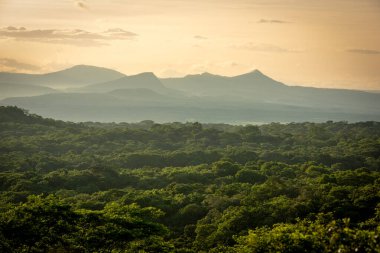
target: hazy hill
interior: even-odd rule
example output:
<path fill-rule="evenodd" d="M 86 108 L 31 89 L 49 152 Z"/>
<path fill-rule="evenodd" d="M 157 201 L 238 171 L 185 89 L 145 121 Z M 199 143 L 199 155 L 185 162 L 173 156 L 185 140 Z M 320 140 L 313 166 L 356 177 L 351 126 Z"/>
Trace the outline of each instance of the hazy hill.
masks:
<path fill-rule="evenodd" d="M 90 84 L 109 81 L 114 80 L 120 78 L 125 75 L 114 70 L 99 67 L 83 65 L 78 65 L 67 69 L 55 72 L 44 74 L 30 74 L 8 73 L 0 73 L 0 83 L 15 83 L 20 84 L 39 85 L 46 86 L 54 88 L 59 88 L 78 87 Z"/>
<path fill-rule="evenodd" d="M 197 75 L 189 75 L 182 78 L 169 78 L 159 79 L 152 73 L 143 73 L 131 76 L 127 76 L 111 70 L 89 66 L 76 66 L 66 70 L 43 75 L 32 75 L 16 74 L 12 77 L 17 77 L 30 85 L 34 85 L 39 79 L 41 83 L 52 80 L 58 85 L 57 79 L 72 85 L 70 93 L 35 95 L 31 90 L 21 86 L 14 86 L 14 92 L 18 97 L 3 99 L 0 104 L 7 105 L 16 105 L 42 115 L 55 118 L 76 121 L 139 121 L 149 119 L 159 122 L 170 121 L 184 121 L 195 120 L 205 122 L 223 122 L 230 123 L 279 121 L 283 122 L 298 121 L 313 121 L 318 122 L 330 120 L 363 121 L 380 120 L 380 94 L 360 91 L 336 89 L 323 89 L 304 87 L 288 86 L 269 77 L 257 70 L 244 74 L 232 77 L 221 76 L 208 73 Z M 13 75 L 4 74 L 6 81 Z M 25 88 L 25 95 L 17 95 Z M 52 93 L 48 90 L 41 90 L 42 93 Z M 0 74 L 0 83 L 4 81 Z"/>
<path fill-rule="evenodd" d="M 308 87 L 292 86 L 288 86 L 287 89 L 280 94 L 278 96 L 277 102 L 287 104 L 292 104 L 303 105 L 311 107 L 318 107 L 332 110 L 339 109 L 349 112 L 366 113 L 371 113 L 378 114 L 380 111 L 380 94 L 354 90 L 334 89 L 325 89 Z"/>
<path fill-rule="evenodd" d="M 83 87 L 78 89 L 77 91 L 86 92 L 109 92 L 113 90 L 122 89 L 147 89 L 163 94 L 175 93 L 176 92 L 164 86 L 158 78 L 154 74 L 150 72 L 145 73 L 141 73 L 136 75 L 128 76 L 124 76 L 121 78 L 115 80 L 104 82 L 100 82 Z"/>
<path fill-rule="evenodd" d="M 58 92 L 58 91 L 48 87 L 34 85 L 30 85 L 13 83 L 1 83 L 0 81 L 0 99 L 6 98 L 9 97 L 18 97 L 33 96 L 45 94 Z"/>
<path fill-rule="evenodd" d="M 177 98 L 173 99 L 148 90 L 119 90 L 109 93 L 71 93 L 51 94 L 31 97 L 9 98 L 2 100 L 0 104 L 7 105 L 15 105 L 29 110 L 33 113 L 62 120 L 77 121 L 126 122 L 136 122 L 148 119 L 158 122 L 187 121 L 195 121 L 217 123 L 276 122 L 297 122 L 304 121 L 323 122 L 329 120 L 365 121 L 372 120 L 380 120 L 380 114 L 357 113 L 340 110 L 334 110 L 269 103 L 248 103 L 228 101 L 221 99 L 207 97 Z"/>
<path fill-rule="evenodd" d="M 108 92 L 108 94 L 113 96 L 125 99 L 134 100 L 139 99 L 144 100 L 155 101 L 166 100 L 171 99 L 165 95 L 160 94 L 150 89 L 144 88 L 136 88 L 134 89 L 118 89 Z"/>
<path fill-rule="evenodd" d="M 259 71 L 257 70 L 244 74 L 232 77 L 221 76 L 208 73 L 206 73 L 195 75 L 189 75 L 182 78 L 165 78 L 161 79 L 162 83 L 169 88 L 181 90 L 196 95 L 219 96 L 240 96 L 246 98 L 252 98 L 253 94 L 255 98 L 264 99 L 260 94 L 268 94 L 280 91 L 286 88 L 287 86 L 266 76 Z"/>
<path fill-rule="evenodd" d="M 189 75 L 182 78 L 167 78 L 161 79 L 164 85 L 173 89 L 178 89 L 192 94 L 204 96 L 222 96 L 239 101 L 263 102 L 315 108 L 319 108 L 335 110 L 343 110 L 347 112 L 364 113 L 378 113 L 380 110 L 380 94 L 366 92 L 362 91 L 338 89 L 329 89 L 294 86 L 289 86 L 275 80 L 265 75 L 259 71 L 256 70 L 249 73 L 232 77 L 227 77 L 205 73 L 198 75 Z"/>

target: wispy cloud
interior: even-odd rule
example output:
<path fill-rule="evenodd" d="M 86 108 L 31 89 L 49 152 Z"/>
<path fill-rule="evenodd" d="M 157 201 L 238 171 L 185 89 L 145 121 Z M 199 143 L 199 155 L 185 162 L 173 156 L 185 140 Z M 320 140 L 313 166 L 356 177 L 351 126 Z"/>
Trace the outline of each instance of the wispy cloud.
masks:
<path fill-rule="evenodd" d="M 207 37 L 199 35 L 195 35 L 194 37 L 195 39 L 204 40 L 209 39 Z"/>
<path fill-rule="evenodd" d="M 300 52 L 299 50 L 289 49 L 283 48 L 275 45 L 269 44 L 258 44 L 254 43 L 250 42 L 252 43 L 241 44 L 241 45 L 234 46 L 235 48 L 240 49 L 252 51 L 262 52 L 273 53 L 295 53 Z"/>
<path fill-rule="evenodd" d="M 106 31 L 97 33 L 95 32 L 91 32 L 79 29 L 71 30 L 45 29 L 29 30 L 24 27 L 16 27 L 11 26 L 4 28 L 0 29 L 0 38 L 9 38 L 17 40 L 35 41 L 40 42 L 46 43 L 69 44 L 80 46 L 103 46 L 108 44 L 107 41 L 116 40 L 128 40 L 132 39 L 137 36 L 137 34 L 118 28 L 110 29 Z"/>
<path fill-rule="evenodd" d="M 346 52 L 358 54 L 373 55 L 379 55 L 380 53 L 380 51 L 378 50 L 362 49 L 350 49 L 346 50 Z"/>
<path fill-rule="evenodd" d="M 89 9 L 88 5 L 84 2 L 86 1 L 77 0 L 72 1 L 74 2 L 75 6 L 76 6 L 81 9 L 88 10 L 89 10 Z"/>
<path fill-rule="evenodd" d="M 266 24 L 270 23 L 268 24 L 285 24 L 290 22 L 286 21 L 273 19 L 260 19 L 258 22 L 259 23 Z"/>
<path fill-rule="evenodd" d="M 8 58 L 0 58 L 0 70 L 3 71 L 12 71 L 12 72 L 17 70 L 18 71 L 36 71 L 40 70 L 40 67 L 30 64 L 22 62 L 19 61 L 14 59 Z"/>

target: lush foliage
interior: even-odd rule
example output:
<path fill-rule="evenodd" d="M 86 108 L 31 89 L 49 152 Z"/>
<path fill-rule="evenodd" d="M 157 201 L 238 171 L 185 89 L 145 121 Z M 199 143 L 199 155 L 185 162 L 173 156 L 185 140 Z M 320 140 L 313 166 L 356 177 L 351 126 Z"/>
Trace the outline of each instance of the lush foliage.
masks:
<path fill-rule="evenodd" d="M 259 126 L 234 126 L 222 124 L 179 123 L 159 124 L 149 121 L 132 124 L 98 123 L 90 122 L 77 124 L 41 118 L 14 107 L 0 107 L 0 251 L 7 252 L 203 252 L 379 252 L 380 151 L 380 122 L 350 123 L 345 122 L 270 124 Z"/>

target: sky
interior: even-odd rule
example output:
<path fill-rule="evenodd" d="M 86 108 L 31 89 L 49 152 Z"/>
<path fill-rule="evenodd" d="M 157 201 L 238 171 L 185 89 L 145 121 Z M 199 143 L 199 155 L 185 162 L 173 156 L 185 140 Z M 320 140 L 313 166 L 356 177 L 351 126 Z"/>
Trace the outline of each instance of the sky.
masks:
<path fill-rule="evenodd" d="M 144 72 L 153 72 L 160 77 L 176 77 L 206 72 L 228 76 L 238 75 L 257 69 L 275 79 L 291 85 L 369 90 L 380 90 L 380 0 L 195 0 L 4 0 L 0 0 L 0 71 L 30 73 L 44 73 L 63 69 L 80 64 L 93 65 L 115 69 L 129 75 Z"/>

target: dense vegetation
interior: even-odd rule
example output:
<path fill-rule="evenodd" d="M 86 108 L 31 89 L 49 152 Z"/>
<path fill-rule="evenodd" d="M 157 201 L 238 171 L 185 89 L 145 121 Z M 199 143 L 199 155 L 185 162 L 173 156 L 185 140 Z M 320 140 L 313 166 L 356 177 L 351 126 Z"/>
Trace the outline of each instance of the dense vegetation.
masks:
<path fill-rule="evenodd" d="M 0 107 L 0 252 L 244 252 L 380 252 L 380 122 L 349 123 L 345 122 L 270 124 L 259 126 L 235 126 L 220 124 L 181 123 L 157 124 L 149 120 L 134 124 L 122 123 L 71 123 L 42 118 L 15 107 Z"/>

